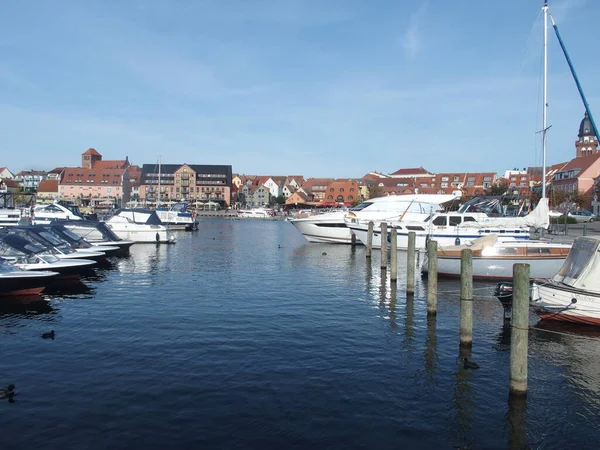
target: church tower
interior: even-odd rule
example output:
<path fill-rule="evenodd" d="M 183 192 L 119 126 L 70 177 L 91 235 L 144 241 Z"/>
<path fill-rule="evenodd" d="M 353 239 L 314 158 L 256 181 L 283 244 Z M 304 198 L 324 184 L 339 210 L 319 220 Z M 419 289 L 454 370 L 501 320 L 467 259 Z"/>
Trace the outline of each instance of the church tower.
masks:
<path fill-rule="evenodd" d="M 598 140 L 594 133 L 594 131 L 589 117 L 587 111 L 586 111 L 583 119 L 580 124 L 578 136 L 578 139 L 575 143 L 576 147 L 576 157 L 584 156 L 596 153 L 598 150 Z"/>
<path fill-rule="evenodd" d="M 101 154 L 94 149 L 90 148 L 82 154 L 82 168 L 88 169 L 92 169 L 94 167 L 94 163 L 102 160 Z"/>

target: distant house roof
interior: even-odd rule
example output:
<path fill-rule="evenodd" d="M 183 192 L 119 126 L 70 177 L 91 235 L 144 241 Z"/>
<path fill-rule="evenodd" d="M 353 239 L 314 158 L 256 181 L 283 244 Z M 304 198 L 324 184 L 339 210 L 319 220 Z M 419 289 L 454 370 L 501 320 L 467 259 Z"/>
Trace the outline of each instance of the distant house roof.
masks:
<path fill-rule="evenodd" d="M 100 156 L 102 155 L 93 148 L 90 148 L 84 152 L 83 155 L 89 155 Z"/>
<path fill-rule="evenodd" d="M 184 164 L 161 164 L 160 167 L 161 179 L 163 178 L 161 174 L 175 174 L 175 172 L 183 166 L 187 166 L 197 174 L 208 175 L 219 175 L 220 181 L 225 178 L 224 185 L 231 186 L 232 178 L 232 170 L 231 165 L 206 165 Z M 159 172 L 159 168 L 158 164 L 144 164 L 142 167 L 142 173 L 140 183 L 144 185 L 156 180 L 156 176 Z M 215 185 L 217 179 L 215 176 Z"/>
<path fill-rule="evenodd" d="M 400 169 L 390 174 L 390 176 L 395 177 L 393 176 L 400 177 L 423 176 L 432 175 L 429 171 L 425 170 L 422 166 L 417 168 L 406 168 Z"/>
<path fill-rule="evenodd" d="M 59 186 L 58 180 L 41 180 L 38 189 L 38 193 L 58 193 L 58 184 Z"/>
<path fill-rule="evenodd" d="M 78 168 L 66 168 L 60 183 L 62 185 L 96 185 L 101 186 L 122 185 L 122 179 L 125 169 L 102 169 L 94 168 L 90 169 Z"/>

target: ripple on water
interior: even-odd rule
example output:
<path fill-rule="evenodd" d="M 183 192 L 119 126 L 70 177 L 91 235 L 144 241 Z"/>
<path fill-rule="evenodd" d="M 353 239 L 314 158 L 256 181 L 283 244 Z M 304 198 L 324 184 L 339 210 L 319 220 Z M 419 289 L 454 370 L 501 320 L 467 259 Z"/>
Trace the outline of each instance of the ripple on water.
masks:
<path fill-rule="evenodd" d="M 0 310 L 1 384 L 16 383 L 19 391 L 16 404 L 4 404 L 3 425 L 11 434 L 0 433 L 0 448 L 159 448 L 176 447 L 395 448 L 400 445 L 415 448 L 505 448 L 520 439 L 534 447 L 586 448 L 600 436 L 596 419 L 599 412 L 597 338 L 532 331 L 530 342 L 530 389 L 525 412 L 507 403 L 509 340 L 502 326 L 500 305 L 490 295 L 494 285 L 476 285 L 479 297 L 474 303 L 474 345 L 470 356 L 482 366 L 478 371 L 464 371 L 458 344 L 459 313 L 458 284 L 440 280 L 437 319 L 427 319 L 424 284 L 417 278 L 415 299 L 405 299 L 405 254 L 401 253 L 398 284 L 381 272 L 378 252 L 368 266 L 363 247 L 307 245 L 291 224 L 280 222 L 205 220 L 197 233 L 178 233 L 178 243 L 171 246 L 133 245 L 130 257 L 111 260 L 111 264 L 84 279 L 86 292 L 59 292 L 47 295 L 48 307 L 41 310 Z M 55 328 L 56 340 L 42 340 L 40 334 Z"/>

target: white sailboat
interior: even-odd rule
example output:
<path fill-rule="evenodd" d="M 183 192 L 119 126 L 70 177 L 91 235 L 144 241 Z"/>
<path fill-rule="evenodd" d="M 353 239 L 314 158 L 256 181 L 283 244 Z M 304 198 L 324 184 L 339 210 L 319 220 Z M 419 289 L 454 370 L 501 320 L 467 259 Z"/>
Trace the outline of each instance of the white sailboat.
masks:
<path fill-rule="evenodd" d="M 543 319 L 572 322 L 596 325 L 600 325 L 600 272 L 600 239 L 589 237 L 577 237 L 567 258 L 560 269 L 549 282 L 541 284 L 534 283 L 531 292 L 531 308 Z M 545 176 L 547 124 L 546 120 L 547 96 L 547 25 L 550 18 L 561 47 L 564 53 L 584 104 L 595 135 L 598 137 L 598 132 L 589 107 L 555 23 L 549 12 L 547 2 L 543 5 L 544 21 L 544 94 L 543 137 L 544 153 L 543 194 L 545 198 Z M 503 292 L 504 285 L 498 285 L 497 290 L 499 299 L 503 302 Z M 511 292 L 510 288 L 504 292 Z"/>

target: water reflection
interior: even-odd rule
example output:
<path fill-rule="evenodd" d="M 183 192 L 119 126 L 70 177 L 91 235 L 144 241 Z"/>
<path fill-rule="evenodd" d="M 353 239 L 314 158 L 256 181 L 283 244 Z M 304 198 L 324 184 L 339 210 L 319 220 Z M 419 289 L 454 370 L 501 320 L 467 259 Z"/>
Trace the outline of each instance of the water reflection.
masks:
<path fill-rule="evenodd" d="M 455 420 L 458 425 L 454 430 L 455 434 L 455 439 L 460 443 L 459 448 L 471 448 L 473 443 L 471 441 L 474 403 L 473 393 L 471 385 L 471 370 L 464 367 L 464 362 L 465 358 L 471 361 L 472 352 L 471 348 L 459 347 L 457 365 L 457 369 L 455 375 L 455 383 L 453 399 L 456 413 Z"/>
<path fill-rule="evenodd" d="M 435 315 L 427 315 L 427 328 L 424 354 L 425 364 L 425 369 L 429 384 L 434 385 L 434 377 L 438 362 L 436 329 L 437 319 Z"/>
<path fill-rule="evenodd" d="M 406 297 L 405 320 L 405 324 L 404 329 L 405 333 L 404 344 L 406 348 L 410 350 L 414 350 L 415 331 L 414 316 L 414 294 L 410 294 Z"/>
<path fill-rule="evenodd" d="M 493 347 L 498 351 L 510 351 L 511 335 L 511 325 L 503 325 L 499 334 L 496 339 L 496 343 Z"/>
<path fill-rule="evenodd" d="M 598 356 L 598 349 L 600 345 L 600 330 L 595 327 L 548 320 L 539 322 L 534 326 L 534 330 L 530 335 L 530 347 L 534 350 L 538 350 L 542 352 L 555 363 L 564 368 L 563 378 L 575 388 L 574 392 L 582 398 L 588 404 L 594 407 L 596 413 L 600 413 L 600 360 Z"/>
<path fill-rule="evenodd" d="M 21 327 L 20 320 L 25 319 L 29 319 L 44 320 L 43 317 L 48 314 L 53 314 L 58 311 L 41 295 L 33 295 L 31 296 L 21 296 L 17 299 L 13 298 L 2 298 L 0 301 L 0 318 L 2 321 L 0 332 L 12 333 L 9 329 Z"/>
<path fill-rule="evenodd" d="M 130 248 L 130 257 L 118 260 L 116 264 L 120 271 L 131 273 L 146 273 L 155 274 L 162 268 L 168 265 L 168 253 L 170 248 L 179 244 L 170 245 L 164 244 L 136 244 Z"/>
<path fill-rule="evenodd" d="M 95 290 L 79 279 L 73 279 L 58 283 L 54 283 L 50 286 L 46 287 L 43 292 L 43 296 L 46 298 L 54 298 L 58 297 L 69 298 L 92 298 Z"/>
<path fill-rule="evenodd" d="M 527 398 L 524 396 L 509 396 L 508 405 L 508 410 L 506 418 L 509 426 L 509 449 L 521 449 L 530 448 L 527 438 L 526 413 L 527 413 Z"/>

